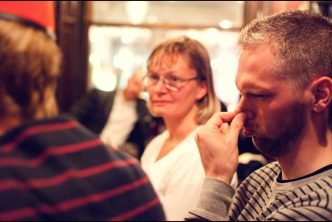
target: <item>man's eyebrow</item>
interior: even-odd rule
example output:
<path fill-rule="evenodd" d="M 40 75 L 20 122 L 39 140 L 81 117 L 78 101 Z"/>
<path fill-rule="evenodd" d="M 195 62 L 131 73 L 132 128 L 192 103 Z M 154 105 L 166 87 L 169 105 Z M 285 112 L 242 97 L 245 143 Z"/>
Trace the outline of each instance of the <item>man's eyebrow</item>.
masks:
<path fill-rule="evenodd" d="M 238 85 L 237 87 L 240 92 L 243 93 L 243 92 L 248 93 L 248 92 L 251 93 L 255 93 L 260 92 L 258 93 L 265 92 L 269 92 L 271 89 L 271 87 L 266 87 L 259 85 L 258 85 L 255 83 L 250 83 L 245 85 L 240 89 L 239 90 Z"/>

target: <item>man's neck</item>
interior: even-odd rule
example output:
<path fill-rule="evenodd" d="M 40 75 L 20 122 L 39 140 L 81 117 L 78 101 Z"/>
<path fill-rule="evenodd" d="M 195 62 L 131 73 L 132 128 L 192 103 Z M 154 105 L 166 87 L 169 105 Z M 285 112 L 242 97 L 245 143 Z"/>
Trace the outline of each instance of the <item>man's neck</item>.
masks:
<path fill-rule="evenodd" d="M 277 159 L 282 169 L 282 179 L 287 180 L 299 178 L 305 176 L 318 170 L 332 163 L 332 133 L 329 129 L 325 134 L 325 142 L 323 143 L 313 134 L 309 134 L 315 136 L 304 136 L 304 139 L 299 144 L 295 145 L 296 147 L 293 152 L 285 157 L 279 158 Z"/>

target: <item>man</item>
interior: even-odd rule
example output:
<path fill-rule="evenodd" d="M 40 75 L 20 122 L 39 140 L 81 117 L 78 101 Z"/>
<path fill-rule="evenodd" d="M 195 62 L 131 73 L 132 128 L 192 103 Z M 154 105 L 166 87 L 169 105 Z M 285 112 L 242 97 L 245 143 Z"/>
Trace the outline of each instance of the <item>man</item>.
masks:
<path fill-rule="evenodd" d="M 241 32 L 239 43 L 242 49 L 240 56 L 236 84 L 242 96 L 237 111 L 230 113 L 216 113 L 198 134 L 196 139 L 206 174 L 204 186 L 199 204 L 190 213 L 187 219 L 228 220 L 280 220 L 284 221 L 295 220 L 331 220 L 332 216 L 332 129 L 331 107 L 332 93 L 332 23 L 320 15 L 308 12 L 294 11 L 271 16 L 254 21 Z M 276 160 L 254 172 L 234 191 L 229 184 L 238 164 L 237 140 L 242 128 L 245 136 L 251 137 L 256 148 L 265 155 Z"/>
<path fill-rule="evenodd" d="M 107 92 L 96 89 L 90 91 L 73 105 L 70 110 L 69 113 L 85 126 L 100 136 L 103 142 L 121 150 L 123 150 L 140 159 L 145 147 L 150 140 L 150 139 L 159 134 L 163 126 L 161 118 L 153 117 L 149 112 L 146 106 L 146 101 L 138 96 L 142 87 L 141 81 L 142 76 L 138 73 L 129 78 L 127 87 L 122 90 Z"/>
<path fill-rule="evenodd" d="M 91 221 L 108 220 L 161 220 L 165 218 L 161 205 L 147 177 L 141 169 L 137 160 L 113 149 L 108 155 L 105 147 L 97 136 L 66 116 L 58 116 L 57 107 L 55 100 L 56 83 L 59 72 L 61 53 L 55 42 L 47 33 L 44 27 L 35 22 L 17 16 L 1 13 L 0 18 L 0 167 L 0 220 L 4 221 L 23 220 L 87 220 Z"/>

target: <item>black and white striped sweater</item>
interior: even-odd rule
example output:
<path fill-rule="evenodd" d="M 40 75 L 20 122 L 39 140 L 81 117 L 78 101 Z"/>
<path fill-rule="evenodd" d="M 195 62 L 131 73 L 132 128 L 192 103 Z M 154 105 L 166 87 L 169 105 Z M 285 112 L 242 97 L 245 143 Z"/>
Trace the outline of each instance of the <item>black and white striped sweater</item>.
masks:
<path fill-rule="evenodd" d="M 275 162 L 267 165 L 259 169 L 250 175 L 239 187 L 233 196 L 234 190 L 224 182 L 208 178 L 206 178 L 200 202 L 197 208 L 191 211 L 187 219 L 192 220 L 202 219 L 207 220 L 229 220 L 234 221 L 238 220 L 242 221 L 247 220 L 280 220 L 284 221 L 295 220 L 304 220 L 319 221 L 332 219 L 332 165 L 329 165 L 307 176 L 295 180 L 281 181 L 281 170 L 278 164 Z"/>

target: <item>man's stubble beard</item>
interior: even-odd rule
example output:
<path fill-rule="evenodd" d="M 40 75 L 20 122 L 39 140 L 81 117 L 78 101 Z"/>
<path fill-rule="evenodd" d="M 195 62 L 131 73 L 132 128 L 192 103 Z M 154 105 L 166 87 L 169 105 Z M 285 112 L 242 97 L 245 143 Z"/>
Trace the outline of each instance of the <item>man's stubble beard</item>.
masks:
<path fill-rule="evenodd" d="M 283 124 L 275 127 L 274 131 L 277 132 L 273 138 L 264 136 L 260 137 L 253 137 L 252 139 L 255 146 L 262 154 L 273 159 L 285 156 L 290 153 L 295 149 L 295 145 L 300 138 L 307 124 L 305 117 L 305 108 L 304 104 L 296 104 L 292 113 L 293 117 L 287 122 L 283 122 Z"/>

